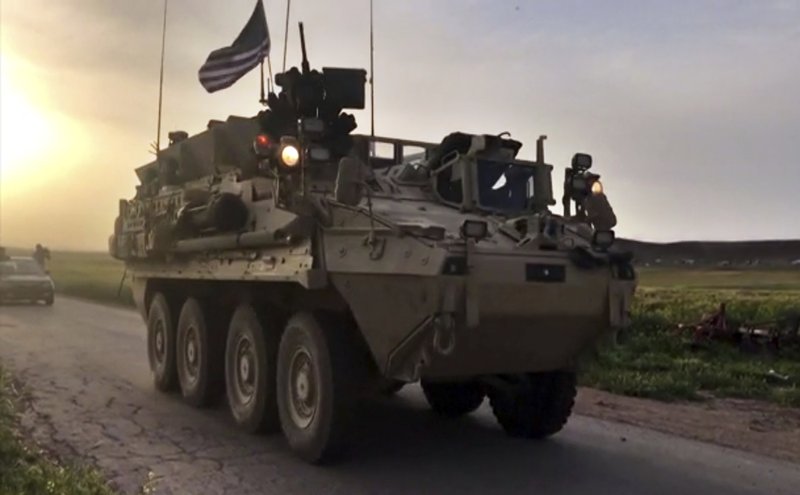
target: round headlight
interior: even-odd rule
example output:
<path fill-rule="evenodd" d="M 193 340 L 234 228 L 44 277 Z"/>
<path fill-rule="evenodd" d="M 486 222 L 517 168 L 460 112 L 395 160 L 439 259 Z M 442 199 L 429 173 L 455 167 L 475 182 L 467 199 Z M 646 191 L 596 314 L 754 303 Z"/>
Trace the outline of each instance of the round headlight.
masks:
<path fill-rule="evenodd" d="M 293 167 L 297 165 L 300 159 L 300 154 L 299 149 L 295 146 L 290 144 L 282 147 L 280 155 L 281 162 L 288 167 Z"/>
<path fill-rule="evenodd" d="M 597 180 L 593 182 L 591 187 L 591 191 L 594 195 L 598 195 L 603 193 L 603 187 L 602 183 L 598 180 Z"/>

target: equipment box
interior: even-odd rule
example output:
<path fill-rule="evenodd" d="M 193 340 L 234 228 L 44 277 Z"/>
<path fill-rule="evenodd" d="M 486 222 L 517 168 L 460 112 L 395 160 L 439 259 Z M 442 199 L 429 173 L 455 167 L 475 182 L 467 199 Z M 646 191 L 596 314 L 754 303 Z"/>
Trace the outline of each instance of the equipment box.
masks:
<path fill-rule="evenodd" d="M 337 68 L 323 67 L 324 82 L 327 100 L 338 102 L 343 108 L 356 109 L 363 109 L 365 106 L 365 93 L 366 71 L 361 69 Z"/>

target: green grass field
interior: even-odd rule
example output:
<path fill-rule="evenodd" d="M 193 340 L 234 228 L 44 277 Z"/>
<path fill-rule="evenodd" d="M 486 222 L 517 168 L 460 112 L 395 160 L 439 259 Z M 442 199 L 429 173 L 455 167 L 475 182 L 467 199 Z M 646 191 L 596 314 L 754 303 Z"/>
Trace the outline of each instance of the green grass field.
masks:
<path fill-rule="evenodd" d="M 642 287 L 678 289 L 707 289 L 711 290 L 726 289 L 744 289 L 778 291 L 787 290 L 800 291 L 800 268 L 786 269 L 681 269 L 643 267 L 637 268 L 640 278 Z"/>
<path fill-rule="evenodd" d="M 129 285 L 123 283 L 120 291 L 120 285 L 124 271 L 124 264 L 112 258 L 107 253 L 89 252 L 62 252 L 56 251 L 51 254 L 51 258 L 48 267 L 55 282 L 57 292 L 65 294 L 113 304 L 133 305 Z"/>
<path fill-rule="evenodd" d="M 675 323 L 694 323 L 723 302 L 727 302 L 729 317 L 739 321 L 769 321 L 794 311 L 800 313 L 800 269 L 723 270 L 640 268 L 640 283 L 633 309 L 633 324 L 623 335 L 616 347 L 603 349 L 596 359 L 585 363 L 581 376 L 582 384 L 622 394 L 668 400 L 684 399 L 697 400 L 705 396 L 760 398 L 782 404 L 800 406 L 800 350 L 786 349 L 777 357 L 745 355 L 729 344 L 716 344 L 704 350 L 692 350 L 687 337 L 674 332 Z M 104 253 L 52 252 L 50 269 L 60 293 L 116 304 L 131 304 L 130 289 L 125 285 L 119 298 L 117 294 L 124 266 Z M 787 383 L 776 382 L 770 375 L 770 370 L 790 377 Z"/>
<path fill-rule="evenodd" d="M 763 399 L 780 404 L 800 407 L 800 348 L 783 348 L 776 357 L 766 352 L 746 353 L 729 343 L 714 343 L 706 347 L 692 347 L 690 335 L 676 331 L 676 323 L 694 324 L 705 314 L 714 311 L 721 302 L 726 302 L 729 321 L 733 324 L 737 322 L 763 322 L 800 314 L 800 291 L 788 290 L 777 291 L 722 289 L 673 289 L 643 288 L 638 291 L 634 306 L 631 327 L 621 334 L 618 346 L 601 350 L 596 360 L 586 362 L 581 377 L 582 384 L 621 394 L 665 400 L 698 400 L 707 396 Z M 772 372 L 789 377 L 786 381 L 775 379 Z"/>

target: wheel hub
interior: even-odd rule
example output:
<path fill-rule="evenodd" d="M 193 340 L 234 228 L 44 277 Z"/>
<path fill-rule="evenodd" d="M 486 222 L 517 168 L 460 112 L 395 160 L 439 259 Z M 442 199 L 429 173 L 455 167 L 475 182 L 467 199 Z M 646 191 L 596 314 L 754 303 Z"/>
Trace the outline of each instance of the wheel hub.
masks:
<path fill-rule="evenodd" d="M 196 351 L 195 344 L 192 340 L 188 343 L 187 354 L 188 360 L 190 364 L 195 364 L 196 360 Z"/>
<path fill-rule="evenodd" d="M 164 333 L 164 327 L 163 323 L 159 321 L 155 324 L 154 334 L 156 357 L 158 361 L 163 361 L 164 356 L 165 352 Z"/>
<path fill-rule="evenodd" d="M 243 382 L 247 382 L 249 380 L 250 372 L 250 361 L 247 355 L 244 355 L 241 360 L 239 369 L 240 373 L 240 378 Z"/>
<path fill-rule="evenodd" d="M 317 387 L 313 365 L 310 354 L 306 348 L 297 348 L 290 362 L 289 385 L 288 389 L 290 394 L 289 407 L 292 420 L 299 428 L 307 428 L 315 418 L 318 402 Z"/>
<path fill-rule="evenodd" d="M 198 348 L 199 350 L 198 334 L 195 327 L 191 326 L 186 330 L 185 353 L 185 364 L 184 368 L 189 379 L 192 381 L 196 380 L 198 376 L 199 366 L 199 357 Z"/>
<path fill-rule="evenodd" d="M 308 375 L 305 370 L 299 374 L 297 380 L 297 388 L 298 398 L 302 401 L 307 401 L 309 394 L 309 390 Z"/>
<path fill-rule="evenodd" d="M 234 391 L 237 401 L 241 404 L 249 403 L 255 395 L 257 370 L 257 363 L 253 344 L 248 335 L 240 335 L 236 345 L 235 371 L 236 379 L 234 385 Z"/>

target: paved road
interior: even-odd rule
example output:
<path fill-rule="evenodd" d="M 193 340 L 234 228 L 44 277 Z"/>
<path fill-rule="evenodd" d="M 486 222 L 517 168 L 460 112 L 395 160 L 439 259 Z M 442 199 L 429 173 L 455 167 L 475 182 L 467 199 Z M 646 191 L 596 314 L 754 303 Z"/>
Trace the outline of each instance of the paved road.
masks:
<path fill-rule="evenodd" d="M 23 420 L 39 440 L 52 444 L 57 450 L 89 458 L 127 493 L 135 493 L 151 471 L 156 477 L 156 494 L 394 494 L 398 493 L 567 494 L 800 494 L 800 466 L 635 428 L 583 417 L 573 417 L 565 431 L 552 439 L 541 443 L 509 439 L 499 430 L 486 406 L 470 417 L 448 422 L 434 417 L 427 409 L 417 387 L 402 391 L 397 397 L 369 405 L 348 461 L 331 468 L 310 467 L 292 457 L 280 436 L 258 437 L 238 432 L 223 406 L 202 412 L 183 405 L 177 397 L 160 395 L 153 388 L 146 363 L 144 326 L 135 312 L 62 298 L 52 307 L 0 307 L 0 360 L 18 374 L 32 392 L 31 410 Z"/>

